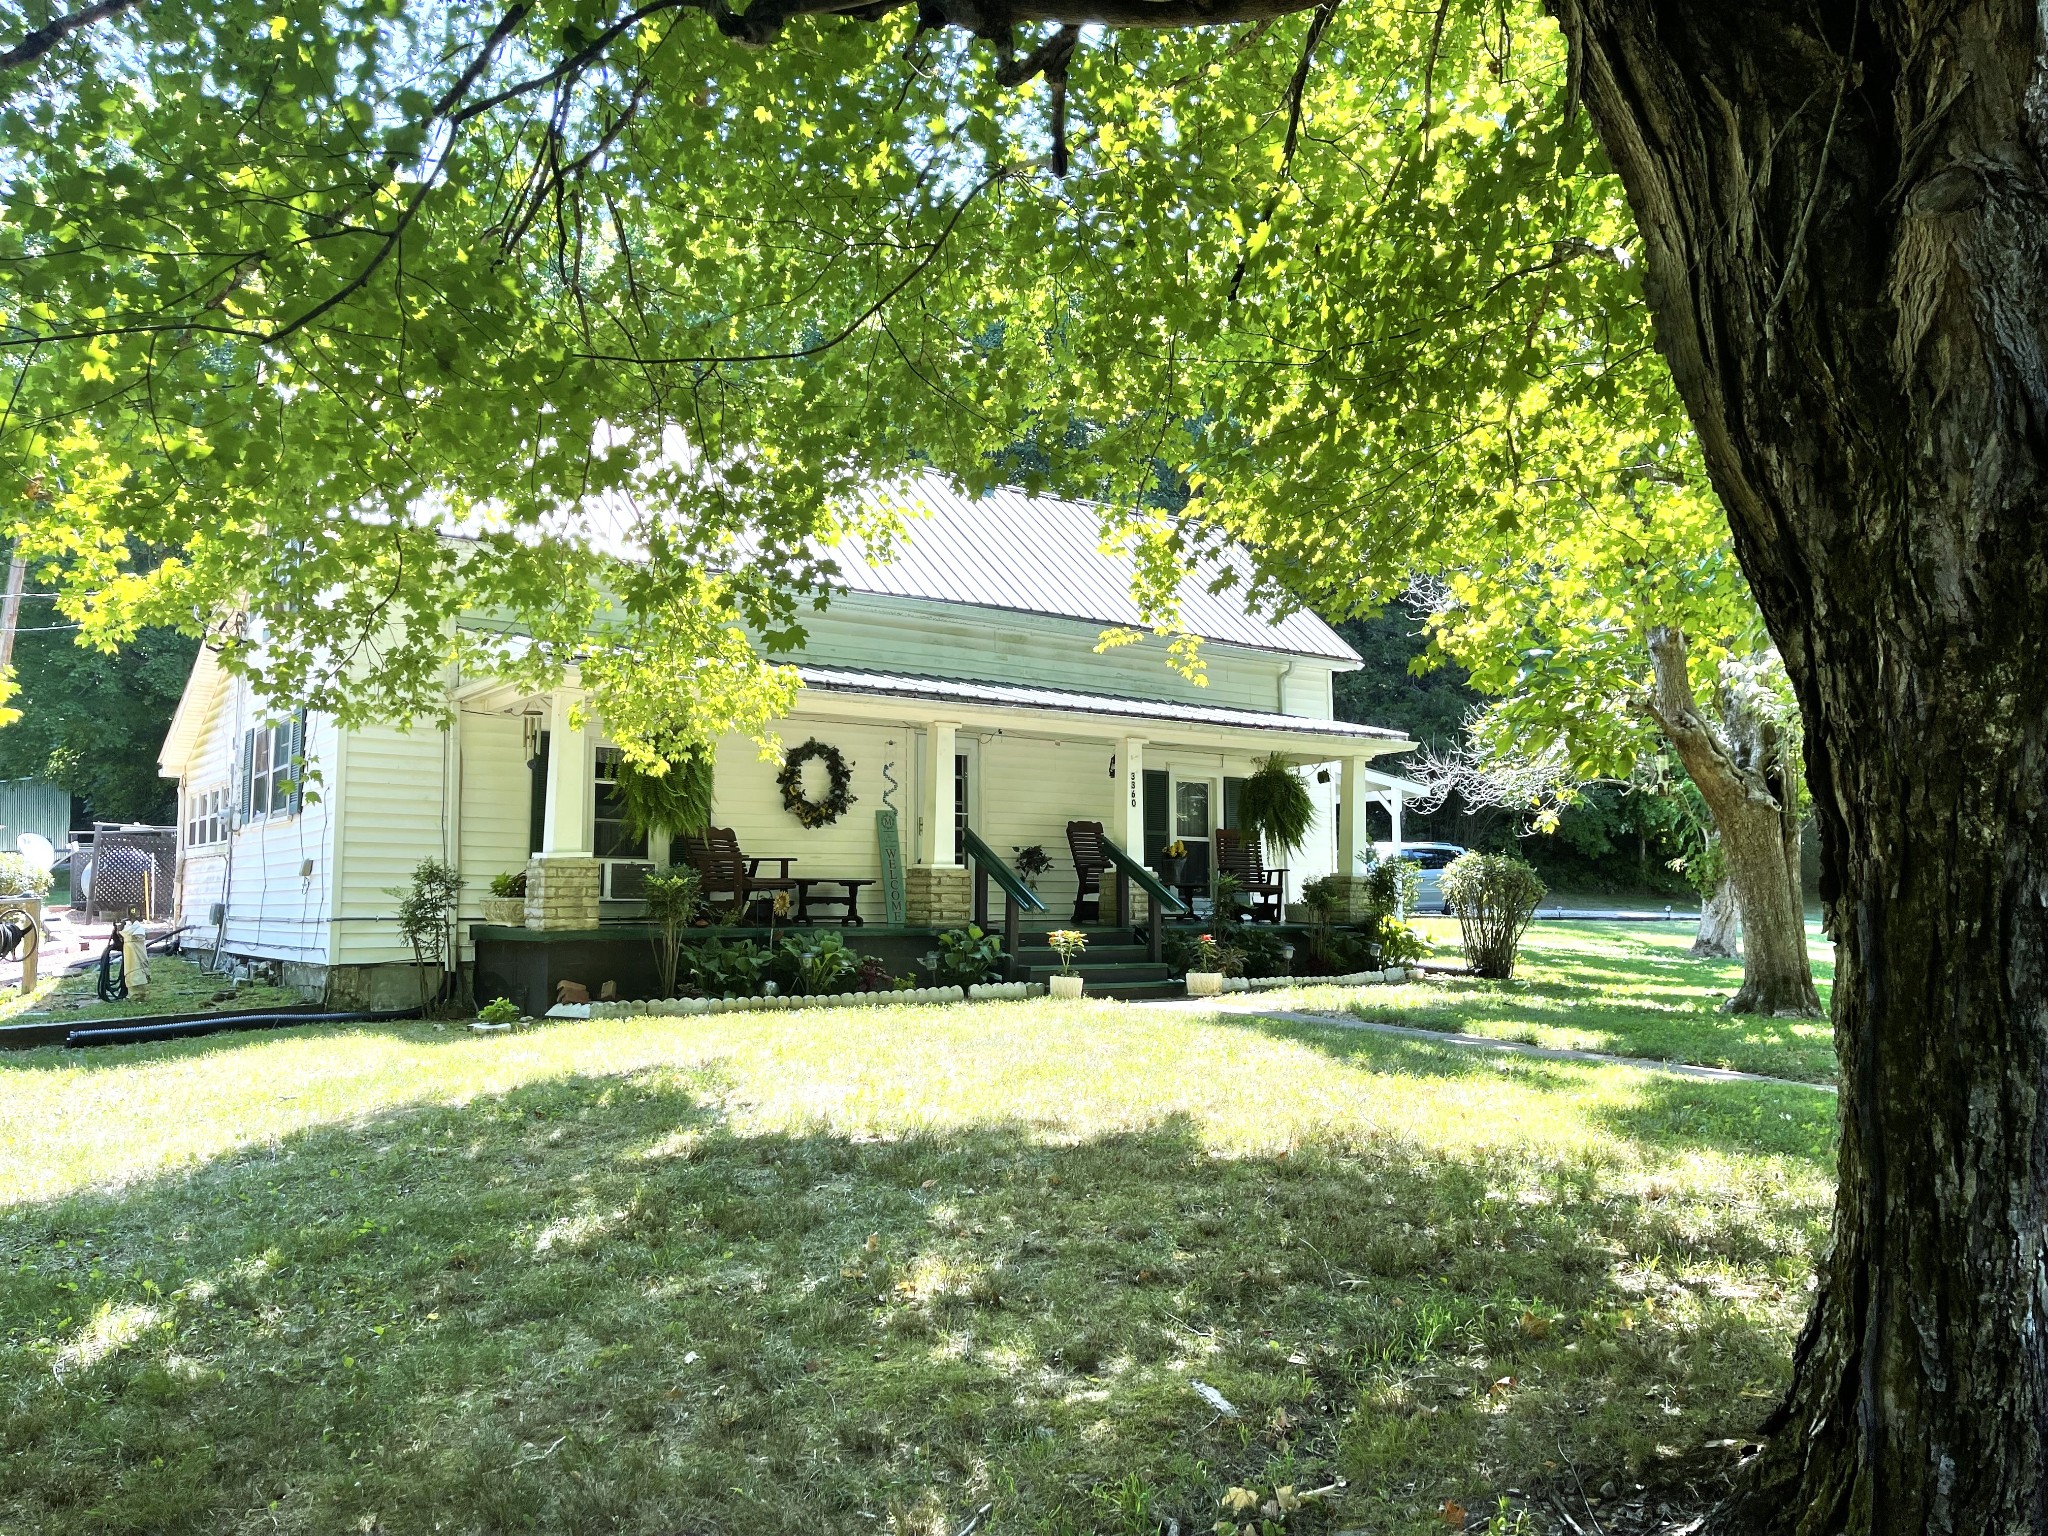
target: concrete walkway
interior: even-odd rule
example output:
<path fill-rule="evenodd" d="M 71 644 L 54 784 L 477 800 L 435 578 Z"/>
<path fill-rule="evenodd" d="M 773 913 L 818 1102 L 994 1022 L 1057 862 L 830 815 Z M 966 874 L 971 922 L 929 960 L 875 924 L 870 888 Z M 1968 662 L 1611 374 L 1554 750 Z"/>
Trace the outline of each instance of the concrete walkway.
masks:
<path fill-rule="evenodd" d="M 1470 1034 L 1446 1032 L 1361 1019 L 1350 1015 L 1274 1009 L 1241 994 L 1233 998 L 1192 1000 L 1201 1011 L 1228 1013 L 1353 1030 L 1425 1043 L 1533 1058 L 1625 1067 L 1643 1071 L 1717 1082 L 1757 1083 L 1794 1087 L 1834 1094 L 1836 1086 L 1705 1066 L 1563 1048 L 1552 1048 Z M 1186 1007 L 1180 1003 L 1154 1006 Z"/>

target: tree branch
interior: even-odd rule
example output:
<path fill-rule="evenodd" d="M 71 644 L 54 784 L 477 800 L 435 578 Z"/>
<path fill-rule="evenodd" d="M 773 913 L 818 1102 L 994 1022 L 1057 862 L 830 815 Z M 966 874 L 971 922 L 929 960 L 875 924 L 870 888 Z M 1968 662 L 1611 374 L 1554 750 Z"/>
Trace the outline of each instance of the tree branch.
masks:
<path fill-rule="evenodd" d="M 94 3 L 76 12 L 56 18 L 26 35 L 18 44 L 0 53 L 0 70 L 14 69 L 36 61 L 73 33 L 132 8 L 140 0 L 98 0 Z"/>

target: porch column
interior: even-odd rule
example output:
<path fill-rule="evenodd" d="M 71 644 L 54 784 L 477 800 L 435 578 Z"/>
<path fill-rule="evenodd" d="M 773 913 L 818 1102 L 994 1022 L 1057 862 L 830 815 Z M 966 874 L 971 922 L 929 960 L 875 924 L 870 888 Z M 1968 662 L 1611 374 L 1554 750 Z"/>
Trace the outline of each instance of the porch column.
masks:
<path fill-rule="evenodd" d="M 1369 854 L 1371 846 L 1368 804 L 1376 797 L 1368 786 L 1368 758 L 1349 757 L 1342 761 L 1337 844 L 1337 866 L 1333 874 L 1334 887 L 1340 898 L 1340 913 L 1345 921 L 1360 921 L 1366 913 L 1366 883 L 1361 855 Z"/>
<path fill-rule="evenodd" d="M 1403 845 L 1403 816 L 1405 800 L 1405 792 L 1397 785 L 1391 791 L 1388 802 L 1391 821 L 1391 841 L 1393 850 L 1398 852 Z"/>
<path fill-rule="evenodd" d="M 1342 761 L 1338 826 L 1336 875 L 1351 877 L 1361 875 L 1360 855 L 1370 852 L 1368 804 L 1374 797 L 1367 783 L 1367 758 L 1349 757 Z"/>
<path fill-rule="evenodd" d="M 912 926 L 942 926 L 967 922 L 971 908 L 971 883 L 968 870 L 956 864 L 954 774 L 958 727 L 954 721 L 927 722 L 919 788 L 918 863 L 906 871 L 906 922 Z"/>
<path fill-rule="evenodd" d="M 1128 736 L 1115 743 L 1116 772 L 1112 779 L 1110 812 L 1103 822 L 1106 835 L 1135 859 L 1144 859 L 1144 815 L 1143 782 L 1145 737 Z M 1101 880 L 1099 914 L 1104 925 L 1129 924 L 1145 920 L 1150 904 L 1142 891 L 1131 889 L 1129 879 L 1112 870 L 1105 872 Z M 1127 897 L 1131 911 L 1123 912 Z"/>
<path fill-rule="evenodd" d="M 541 849 L 528 866 L 525 918 L 527 927 L 539 929 L 584 929 L 598 926 L 600 868 L 593 854 L 596 723 L 587 717 L 581 726 L 572 724 L 572 712 L 586 704 L 581 690 L 564 686 L 554 690 L 550 702 L 550 728 Z"/>

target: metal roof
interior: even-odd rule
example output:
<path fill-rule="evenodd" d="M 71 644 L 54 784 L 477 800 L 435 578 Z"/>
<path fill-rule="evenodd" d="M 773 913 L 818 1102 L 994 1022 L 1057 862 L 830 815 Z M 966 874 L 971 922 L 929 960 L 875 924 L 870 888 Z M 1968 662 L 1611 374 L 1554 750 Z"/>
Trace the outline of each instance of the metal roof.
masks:
<path fill-rule="evenodd" d="M 975 499 L 963 495 L 941 476 L 934 474 L 861 493 L 868 505 L 911 511 L 904 535 L 885 561 L 875 562 L 861 540 L 851 536 L 830 552 L 839 558 L 838 586 L 854 592 L 1033 613 L 1106 625 L 1147 627 L 1131 592 L 1134 565 L 1128 552 L 1105 548 L 1103 508 L 1002 487 Z M 1203 639 L 1259 649 L 1356 663 L 1360 657 L 1327 623 L 1305 610 L 1271 619 L 1248 611 L 1244 595 L 1251 565 L 1243 551 L 1231 547 L 1219 558 L 1210 558 L 1183 580 L 1179 594 L 1181 623 Z M 1217 594 L 1208 588 L 1227 568 L 1239 577 L 1236 585 Z"/>
<path fill-rule="evenodd" d="M 1122 697 L 1034 686 L 798 664 L 796 671 L 805 688 L 824 692 L 1051 711 L 1311 735 L 1412 745 L 1401 731 L 1343 721 L 1177 701 Z"/>

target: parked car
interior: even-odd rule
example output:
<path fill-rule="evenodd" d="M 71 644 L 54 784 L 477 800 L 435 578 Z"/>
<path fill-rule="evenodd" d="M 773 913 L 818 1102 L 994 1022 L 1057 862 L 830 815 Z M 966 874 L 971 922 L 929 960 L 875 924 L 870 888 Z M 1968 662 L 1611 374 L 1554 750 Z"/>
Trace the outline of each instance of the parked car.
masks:
<path fill-rule="evenodd" d="M 1413 911 L 1420 913 L 1449 913 L 1440 884 L 1442 871 L 1455 859 L 1468 851 L 1464 846 L 1447 843 L 1426 842 L 1422 843 L 1404 843 L 1397 848 L 1391 843 L 1375 843 L 1375 855 L 1382 859 L 1394 856 L 1417 866 L 1419 876 Z"/>

